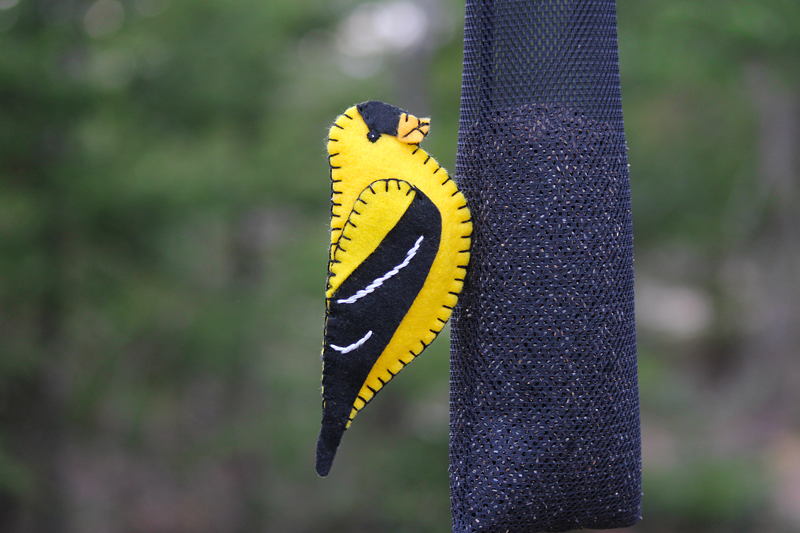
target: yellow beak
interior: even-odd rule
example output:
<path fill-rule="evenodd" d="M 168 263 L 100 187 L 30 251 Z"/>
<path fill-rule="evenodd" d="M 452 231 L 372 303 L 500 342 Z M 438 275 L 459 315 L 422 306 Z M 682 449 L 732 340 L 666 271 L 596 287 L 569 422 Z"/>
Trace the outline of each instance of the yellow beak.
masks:
<path fill-rule="evenodd" d="M 413 144 L 417 144 L 421 142 L 429 132 L 430 126 L 430 118 L 424 118 L 420 119 L 407 113 L 403 113 L 400 117 L 398 125 L 398 131 L 397 138 L 404 143 Z"/>

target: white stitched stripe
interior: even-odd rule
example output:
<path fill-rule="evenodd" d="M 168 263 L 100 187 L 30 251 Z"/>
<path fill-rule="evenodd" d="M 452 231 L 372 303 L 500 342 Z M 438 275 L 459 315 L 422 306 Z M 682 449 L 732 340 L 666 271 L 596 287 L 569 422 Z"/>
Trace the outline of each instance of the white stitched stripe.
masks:
<path fill-rule="evenodd" d="M 350 352 L 358 348 L 366 342 L 372 335 L 371 329 L 366 335 L 356 342 L 350 345 L 345 347 L 341 347 L 331 344 L 330 347 L 339 352 L 345 354 Z"/>
<path fill-rule="evenodd" d="M 360 290 L 352 296 L 346 299 L 341 299 L 337 300 L 337 303 L 344 304 L 350 304 L 371 293 L 386 281 L 398 273 L 403 268 L 407 266 L 412 258 L 415 256 L 424 237 L 420 236 L 412 248 L 408 251 L 406 256 L 402 263 L 398 265 L 381 277 L 375 280 L 364 289 Z"/>

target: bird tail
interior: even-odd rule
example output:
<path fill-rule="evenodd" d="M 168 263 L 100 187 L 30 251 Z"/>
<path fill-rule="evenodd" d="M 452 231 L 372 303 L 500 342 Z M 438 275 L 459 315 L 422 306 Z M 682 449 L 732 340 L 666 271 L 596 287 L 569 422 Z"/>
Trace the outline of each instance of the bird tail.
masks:
<path fill-rule="evenodd" d="M 317 443 L 316 454 L 316 472 L 322 477 L 327 476 L 330 471 L 331 467 L 344 432 L 344 428 L 338 427 L 338 425 L 328 424 L 323 423 Z"/>

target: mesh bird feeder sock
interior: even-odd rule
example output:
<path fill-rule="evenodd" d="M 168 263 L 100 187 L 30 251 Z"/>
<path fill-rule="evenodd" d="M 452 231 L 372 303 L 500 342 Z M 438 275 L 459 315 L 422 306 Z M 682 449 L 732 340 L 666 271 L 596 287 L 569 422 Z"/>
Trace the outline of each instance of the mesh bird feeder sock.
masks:
<path fill-rule="evenodd" d="M 473 214 L 472 252 L 465 287 L 452 322 L 450 481 L 454 532 L 529 532 L 630 526 L 640 518 L 641 464 L 633 287 L 633 257 L 629 183 L 621 104 L 616 32 L 616 9 L 614 0 L 467 0 L 462 100 L 456 178 Z"/>

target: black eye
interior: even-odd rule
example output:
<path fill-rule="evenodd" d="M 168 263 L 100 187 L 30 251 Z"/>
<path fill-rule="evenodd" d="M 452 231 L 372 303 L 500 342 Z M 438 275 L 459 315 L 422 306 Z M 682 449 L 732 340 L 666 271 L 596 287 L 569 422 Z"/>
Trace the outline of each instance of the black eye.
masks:
<path fill-rule="evenodd" d="M 379 133 L 372 131 L 368 131 L 367 136 L 368 140 L 373 143 L 377 141 L 379 139 L 380 135 Z"/>

